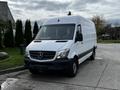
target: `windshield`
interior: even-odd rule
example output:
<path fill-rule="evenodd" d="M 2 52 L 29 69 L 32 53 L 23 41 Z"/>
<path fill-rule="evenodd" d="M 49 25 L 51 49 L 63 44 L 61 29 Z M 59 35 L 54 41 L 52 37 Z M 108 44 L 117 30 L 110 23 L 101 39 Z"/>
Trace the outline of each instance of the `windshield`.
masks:
<path fill-rule="evenodd" d="M 42 27 L 38 33 L 35 39 L 38 40 L 72 40 L 74 35 L 75 25 L 76 24 L 58 24 L 60 25 L 56 24 L 58 25 L 48 25 L 42 26 Z"/>

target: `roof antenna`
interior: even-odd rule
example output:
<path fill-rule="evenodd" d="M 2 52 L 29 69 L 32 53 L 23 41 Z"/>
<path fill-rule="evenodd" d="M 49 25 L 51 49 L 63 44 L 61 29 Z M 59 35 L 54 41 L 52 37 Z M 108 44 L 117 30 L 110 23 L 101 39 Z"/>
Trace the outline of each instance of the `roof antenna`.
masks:
<path fill-rule="evenodd" d="M 69 11 L 67 15 L 70 16 L 71 16 L 71 11 Z"/>
<path fill-rule="evenodd" d="M 59 18 L 58 21 L 59 22 L 60 22 Z"/>

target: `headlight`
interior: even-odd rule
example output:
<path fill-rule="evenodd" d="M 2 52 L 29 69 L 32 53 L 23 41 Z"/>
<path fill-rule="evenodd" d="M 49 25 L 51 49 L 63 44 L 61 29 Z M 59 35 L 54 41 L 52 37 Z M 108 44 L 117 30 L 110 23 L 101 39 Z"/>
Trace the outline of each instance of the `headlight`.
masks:
<path fill-rule="evenodd" d="M 57 52 L 57 57 L 55 58 L 59 59 L 62 58 L 66 58 L 67 57 L 69 53 L 69 49 L 65 49 Z"/>

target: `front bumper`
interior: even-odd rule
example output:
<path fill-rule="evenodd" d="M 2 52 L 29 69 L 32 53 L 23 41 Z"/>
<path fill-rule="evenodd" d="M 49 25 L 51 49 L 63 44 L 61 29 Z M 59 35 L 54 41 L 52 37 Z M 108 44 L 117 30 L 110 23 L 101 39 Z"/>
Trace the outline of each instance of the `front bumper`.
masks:
<path fill-rule="evenodd" d="M 31 60 L 27 57 L 26 59 L 25 57 L 25 67 L 29 69 L 33 69 L 42 70 L 62 70 L 70 68 L 68 67 L 75 61 L 72 59 L 66 59 L 68 58 L 64 59 L 60 59 L 52 61 L 46 62 L 39 62 Z"/>

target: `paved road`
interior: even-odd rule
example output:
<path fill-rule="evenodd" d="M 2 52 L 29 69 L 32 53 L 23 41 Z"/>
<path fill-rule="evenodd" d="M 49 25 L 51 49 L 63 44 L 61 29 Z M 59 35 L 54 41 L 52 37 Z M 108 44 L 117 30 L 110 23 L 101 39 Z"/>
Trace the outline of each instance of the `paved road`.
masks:
<path fill-rule="evenodd" d="M 15 83 L 13 82 L 14 88 L 18 88 L 16 90 L 37 90 L 120 90 L 120 44 L 98 44 L 96 59 L 95 61 L 86 61 L 80 65 L 80 67 L 77 76 L 73 78 L 70 78 L 63 75 L 58 72 L 55 73 L 51 72 L 38 75 L 34 75 L 30 74 L 28 70 L 3 75 L 0 76 L 0 84 L 6 80 L 6 79 L 8 80 L 12 82 L 11 79 L 7 79 L 8 78 L 12 78 L 12 80 L 16 82 Z M 12 88 L 11 90 L 13 90 Z"/>

